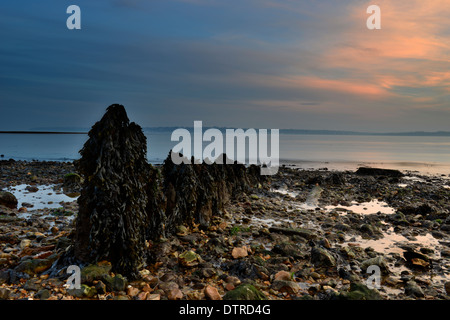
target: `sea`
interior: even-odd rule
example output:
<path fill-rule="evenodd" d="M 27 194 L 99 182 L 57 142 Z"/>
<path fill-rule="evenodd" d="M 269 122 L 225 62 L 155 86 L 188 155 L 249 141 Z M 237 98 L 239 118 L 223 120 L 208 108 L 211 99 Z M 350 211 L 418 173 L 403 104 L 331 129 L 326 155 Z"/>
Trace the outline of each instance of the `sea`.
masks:
<path fill-rule="evenodd" d="M 364 166 L 396 169 L 434 175 L 450 175 L 450 136 L 388 136 L 333 134 L 279 134 L 279 153 L 280 165 L 294 166 L 305 169 L 340 170 L 355 170 L 359 167 Z M 87 134 L 0 133 L 0 155 L 2 159 L 52 161 L 70 161 L 81 158 L 79 152 L 88 138 Z M 147 139 L 148 161 L 153 164 L 161 164 L 167 157 L 169 153 L 179 142 L 171 140 L 171 132 L 145 132 Z"/>

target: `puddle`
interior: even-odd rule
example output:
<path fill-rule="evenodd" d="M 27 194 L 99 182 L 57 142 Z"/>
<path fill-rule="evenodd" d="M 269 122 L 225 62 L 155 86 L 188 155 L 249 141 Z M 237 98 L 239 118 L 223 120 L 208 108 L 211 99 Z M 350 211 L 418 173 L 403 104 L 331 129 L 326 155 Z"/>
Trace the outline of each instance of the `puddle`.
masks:
<path fill-rule="evenodd" d="M 386 202 L 377 200 L 376 199 L 369 202 L 359 203 L 353 200 L 351 206 L 326 206 L 324 210 L 330 211 L 335 210 L 342 211 L 341 215 L 346 215 L 348 210 L 349 211 L 359 214 L 375 214 L 379 212 L 385 214 L 395 214 L 395 209 L 389 206 Z"/>
<path fill-rule="evenodd" d="M 295 198 L 299 193 L 297 192 L 289 191 L 286 189 L 272 189 L 269 191 L 279 193 L 285 195 L 287 195 L 293 198 Z"/>
<path fill-rule="evenodd" d="M 70 196 L 63 193 L 59 190 L 54 190 L 57 185 L 39 185 L 33 186 L 39 189 L 35 192 L 29 192 L 26 188 L 30 186 L 26 184 L 20 184 L 22 185 L 13 186 L 5 189 L 10 192 L 17 198 L 19 207 L 22 206 L 22 203 L 28 203 L 34 206 L 28 209 L 33 210 L 48 208 L 57 208 L 61 207 L 61 202 L 73 202 L 78 198 L 78 194 L 71 194 Z"/>

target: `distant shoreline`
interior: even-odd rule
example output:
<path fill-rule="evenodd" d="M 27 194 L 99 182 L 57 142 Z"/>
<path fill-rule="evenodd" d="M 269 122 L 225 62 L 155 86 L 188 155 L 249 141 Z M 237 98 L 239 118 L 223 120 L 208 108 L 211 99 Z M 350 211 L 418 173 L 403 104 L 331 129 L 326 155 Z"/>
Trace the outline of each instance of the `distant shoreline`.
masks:
<path fill-rule="evenodd" d="M 285 135 L 319 135 L 342 136 L 395 136 L 418 137 L 450 137 L 450 131 L 436 131 L 435 132 L 427 131 L 391 132 L 366 132 L 350 131 L 328 130 L 318 130 L 296 129 L 279 129 L 279 133 Z M 58 131 L 58 129 L 52 130 L 49 128 L 44 128 L 47 130 L 23 130 L 17 131 L 13 130 L 7 131 L 0 131 L 0 134 L 80 134 L 87 135 L 89 130 L 80 127 L 77 131 Z M 193 128 L 181 126 L 179 127 L 143 127 L 142 130 L 147 133 L 170 133 L 177 129 L 182 128 L 193 132 Z M 224 131 L 228 129 L 235 129 L 237 128 L 219 127 L 203 127 L 204 131 L 213 128 L 226 132 Z M 242 128 L 245 131 L 249 128 Z"/>
<path fill-rule="evenodd" d="M 63 132 L 45 131 L 0 131 L 0 134 L 81 134 L 85 135 L 89 133 L 86 132 Z"/>

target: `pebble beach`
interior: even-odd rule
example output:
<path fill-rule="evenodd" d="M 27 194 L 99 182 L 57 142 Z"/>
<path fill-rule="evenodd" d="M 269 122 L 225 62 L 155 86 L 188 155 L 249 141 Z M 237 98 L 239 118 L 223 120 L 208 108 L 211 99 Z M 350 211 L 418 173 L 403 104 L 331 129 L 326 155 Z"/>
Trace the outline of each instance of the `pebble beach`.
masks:
<path fill-rule="evenodd" d="M 245 287 L 246 299 L 291 300 L 373 300 L 448 300 L 450 291 L 450 177 L 446 175 L 423 175 L 417 172 L 402 172 L 401 176 L 321 169 L 306 170 L 290 166 L 282 166 L 278 173 L 251 194 L 243 194 L 228 204 L 225 211 L 215 216 L 209 227 L 179 225 L 175 236 L 147 242 L 147 262 L 140 271 L 141 279 L 132 281 L 112 272 L 108 261 L 81 266 L 81 289 L 69 289 L 66 282 L 69 275 L 56 267 L 58 258 L 69 248 L 78 208 L 77 199 L 80 189 L 67 183 L 68 176 L 76 174 L 74 163 L 2 160 L 0 166 L 0 299 L 22 300 L 76 300 L 80 299 L 111 300 L 204 300 L 241 299 Z M 380 284 L 374 288 L 369 285 L 371 273 L 367 272 L 369 266 L 377 266 L 381 272 Z M 9 205 L 11 194 L 17 199 L 16 207 Z"/>

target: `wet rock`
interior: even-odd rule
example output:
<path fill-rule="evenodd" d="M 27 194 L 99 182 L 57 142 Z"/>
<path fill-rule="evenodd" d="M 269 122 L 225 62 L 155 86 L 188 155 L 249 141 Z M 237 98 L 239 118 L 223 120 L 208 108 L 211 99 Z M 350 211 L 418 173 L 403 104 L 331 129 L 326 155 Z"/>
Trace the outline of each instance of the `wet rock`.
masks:
<path fill-rule="evenodd" d="M 127 286 L 128 282 L 126 278 L 119 274 L 118 274 L 113 277 L 109 275 L 103 278 L 103 280 L 106 286 L 108 292 L 109 291 L 125 291 L 125 290 Z"/>
<path fill-rule="evenodd" d="M 35 192 L 39 191 L 39 188 L 35 186 L 28 186 L 24 189 L 31 193 L 35 193 Z"/>
<path fill-rule="evenodd" d="M 245 247 L 237 247 L 233 248 L 232 253 L 231 253 L 233 258 L 235 259 L 242 258 L 246 257 L 248 255 L 248 251 L 247 247 L 243 246 Z"/>
<path fill-rule="evenodd" d="M 18 204 L 18 200 L 17 199 L 12 193 L 4 191 L 0 191 L 0 206 L 4 206 L 10 209 L 16 209 Z"/>
<path fill-rule="evenodd" d="M 49 257 L 50 258 L 42 259 L 34 259 L 26 260 L 20 263 L 15 269 L 16 272 L 22 272 L 31 275 L 38 274 L 50 268 L 55 260 L 58 258 L 58 254 L 54 254 Z"/>
<path fill-rule="evenodd" d="M 315 266 L 322 267 L 332 267 L 336 266 L 336 260 L 330 252 L 324 248 L 320 247 L 313 247 L 311 250 L 311 261 Z"/>
<path fill-rule="evenodd" d="M 94 264 L 86 266 L 81 269 L 81 282 L 83 283 L 92 284 L 95 280 L 99 280 L 103 279 L 108 276 L 110 271 L 111 271 L 111 264 L 107 263 L 100 263 L 98 264 Z"/>
<path fill-rule="evenodd" d="M 422 289 L 415 281 L 411 280 L 407 282 L 405 288 L 405 294 L 409 296 L 415 296 L 413 297 L 423 298 L 425 295 Z"/>
<path fill-rule="evenodd" d="M 263 300 L 267 299 L 266 296 L 252 285 L 250 284 L 241 284 L 233 290 L 229 291 L 223 296 L 223 300 Z"/>
<path fill-rule="evenodd" d="M 8 300 L 11 294 L 11 290 L 7 288 L 0 288 L 0 300 Z"/>
<path fill-rule="evenodd" d="M 404 258 L 405 258 L 408 265 L 413 268 L 426 269 L 431 267 L 431 261 L 429 257 L 424 254 L 411 250 L 413 249 L 407 248 L 410 250 L 405 251 L 403 254 Z"/>
<path fill-rule="evenodd" d="M 38 291 L 34 296 L 35 299 L 43 300 L 47 300 L 51 295 L 49 290 L 47 289 L 42 289 Z"/>
<path fill-rule="evenodd" d="M 281 233 L 287 235 L 297 235 L 304 238 L 309 240 L 314 239 L 317 237 L 316 233 L 313 231 L 308 229 L 302 228 L 291 229 L 289 228 L 272 227 L 268 229 L 270 232 Z"/>
<path fill-rule="evenodd" d="M 217 288 L 208 285 L 208 286 L 205 287 L 204 292 L 206 298 L 210 300 L 222 300 L 222 298 L 217 289 Z"/>
<path fill-rule="evenodd" d="M 292 279 L 292 277 L 290 273 L 286 271 L 283 270 L 278 272 L 274 275 L 274 280 L 278 280 L 291 281 Z"/>
<path fill-rule="evenodd" d="M 196 253 L 194 251 L 190 250 L 191 251 L 187 251 L 179 255 L 178 260 L 181 265 L 187 267 L 193 267 L 199 264 L 202 260 L 200 256 Z"/>
<path fill-rule="evenodd" d="M 293 294 L 297 293 L 300 289 L 300 287 L 296 282 L 287 280 L 276 280 L 272 282 L 271 288 L 274 290 L 281 292 L 287 292 L 285 293 Z"/>
<path fill-rule="evenodd" d="M 96 295 L 97 293 L 96 289 L 85 284 L 82 284 L 79 289 L 68 289 L 67 292 L 71 295 L 75 297 L 81 298 L 85 297 L 90 298 Z"/>
<path fill-rule="evenodd" d="M 342 291 L 338 294 L 333 294 L 333 299 L 342 300 L 382 300 L 380 293 L 375 289 L 370 289 L 365 285 L 361 283 L 356 282 L 352 282 L 348 291 Z"/>
<path fill-rule="evenodd" d="M 65 175 L 64 176 L 63 184 L 62 186 L 64 190 L 65 193 L 75 193 L 80 192 L 82 187 L 83 179 L 79 174 L 75 173 L 69 173 Z"/>
<path fill-rule="evenodd" d="M 369 267 L 373 265 L 378 266 L 380 269 L 384 274 L 388 274 L 390 271 L 388 265 L 388 264 L 383 256 L 379 256 L 363 261 L 360 266 L 363 271 L 366 272 Z"/>
<path fill-rule="evenodd" d="M 296 259 L 300 259 L 304 257 L 305 255 L 304 251 L 301 246 L 291 243 L 279 243 L 281 244 L 277 244 L 273 247 L 272 252 L 279 254 L 286 257 L 292 257 Z"/>
<path fill-rule="evenodd" d="M 445 290 L 448 296 L 449 294 L 450 296 L 450 281 L 449 281 L 445 283 L 444 286 Z"/>

